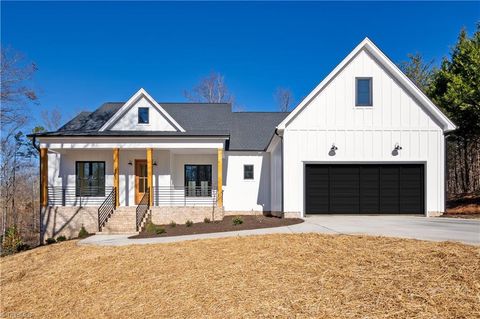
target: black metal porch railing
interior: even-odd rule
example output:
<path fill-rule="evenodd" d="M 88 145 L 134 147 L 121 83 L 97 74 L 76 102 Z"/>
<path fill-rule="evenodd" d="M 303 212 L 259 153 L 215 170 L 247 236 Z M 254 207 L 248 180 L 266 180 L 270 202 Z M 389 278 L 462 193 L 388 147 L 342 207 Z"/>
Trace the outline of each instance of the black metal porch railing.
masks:
<path fill-rule="evenodd" d="M 137 231 L 141 231 L 141 224 L 144 218 L 150 207 L 150 189 L 148 186 L 143 196 L 138 205 L 136 209 L 136 227 Z"/>
<path fill-rule="evenodd" d="M 48 206 L 98 206 L 102 204 L 112 191 L 114 187 L 110 186 L 102 187 L 98 187 L 86 186 L 82 187 L 76 186 L 48 186 Z"/>
<path fill-rule="evenodd" d="M 190 186 L 154 186 L 154 199 L 153 197 L 154 206 L 209 206 L 216 205 L 217 201 L 217 191 L 216 187 L 206 187 L 198 186 L 194 187 Z"/>
<path fill-rule="evenodd" d="M 116 190 L 117 189 L 113 188 L 109 195 L 106 197 L 104 201 L 98 209 L 98 226 L 100 232 L 108 219 L 113 213 L 115 211 L 116 205 Z"/>

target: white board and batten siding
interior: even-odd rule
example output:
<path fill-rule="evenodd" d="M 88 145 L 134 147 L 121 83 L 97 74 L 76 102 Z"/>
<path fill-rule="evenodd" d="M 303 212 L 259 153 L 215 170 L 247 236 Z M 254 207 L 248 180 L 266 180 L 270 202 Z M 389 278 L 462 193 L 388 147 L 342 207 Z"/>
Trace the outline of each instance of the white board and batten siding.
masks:
<path fill-rule="evenodd" d="M 145 97 L 142 97 L 137 101 L 127 110 L 123 116 L 119 118 L 117 122 L 112 125 L 111 130 L 117 131 L 176 131 L 176 128 L 166 119 L 164 115 L 160 113 L 158 109 Z M 138 108 L 147 108 L 149 115 L 149 124 L 138 124 Z"/>
<path fill-rule="evenodd" d="M 284 211 L 304 214 L 304 164 L 312 163 L 423 163 L 425 167 L 425 201 L 426 213 L 432 215 L 444 211 L 444 139 L 442 127 L 426 108 L 389 72 L 366 50 L 360 50 L 328 84 L 286 125 L 283 133 L 284 145 Z M 373 106 L 355 107 L 355 77 L 371 77 L 373 81 Z M 392 152 L 397 142 L 402 148 L 396 156 Z M 335 155 L 328 154 L 333 143 L 338 147 Z"/>

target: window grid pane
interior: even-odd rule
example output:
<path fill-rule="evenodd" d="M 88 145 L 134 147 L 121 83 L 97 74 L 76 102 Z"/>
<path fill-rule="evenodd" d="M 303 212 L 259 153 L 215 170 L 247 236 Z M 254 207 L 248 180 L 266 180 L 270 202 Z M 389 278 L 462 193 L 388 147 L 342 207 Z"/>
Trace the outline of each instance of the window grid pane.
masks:
<path fill-rule="evenodd" d="M 212 165 L 185 165 L 185 185 L 186 191 L 185 195 L 189 197 L 192 196 L 211 196 L 212 174 Z"/>
<path fill-rule="evenodd" d="M 138 107 L 138 123 L 141 124 L 148 124 L 149 122 L 149 109 L 144 107 L 140 107 L 139 109 Z"/>
<path fill-rule="evenodd" d="M 248 180 L 254 179 L 254 169 L 253 165 L 244 165 L 244 179 L 250 179 Z"/>
<path fill-rule="evenodd" d="M 76 196 L 87 197 L 101 197 L 105 196 L 105 162 L 81 162 L 76 162 Z"/>
<path fill-rule="evenodd" d="M 356 105 L 359 106 L 371 106 L 372 104 L 372 79 L 370 78 L 357 78 L 356 81 Z"/>

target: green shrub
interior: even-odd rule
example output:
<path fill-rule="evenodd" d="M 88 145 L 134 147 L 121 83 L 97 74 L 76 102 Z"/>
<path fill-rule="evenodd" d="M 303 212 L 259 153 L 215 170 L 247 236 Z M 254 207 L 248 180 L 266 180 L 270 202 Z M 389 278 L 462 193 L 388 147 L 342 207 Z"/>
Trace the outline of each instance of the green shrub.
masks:
<path fill-rule="evenodd" d="M 154 234 L 158 234 L 157 235 L 165 233 L 165 229 L 161 227 L 158 225 L 153 224 L 150 220 L 146 225 L 145 227 L 145 231 L 148 233 Z"/>
<path fill-rule="evenodd" d="M 21 251 L 24 246 L 23 241 L 19 232 L 16 226 L 11 226 L 6 230 L 5 234 L 5 238 L 3 238 L 2 245 L 2 254 L 4 255 L 8 255 L 13 254 L 19 251 Z"/>
<path fill-rule="evenodd" d="M 209 223 L 212 221 L 207 217 L 204 218 L 204 223 Z"/>
<path fill-rule="evenodd" d="M 155 233 L 156 225 L 154 224 L 150 221 L 148 221 L 145 226 L 145 231 L 148 233 Z"/>
<path fill-rule="evenodd" d="M 55 238 L 47 238 L 46 240 L 46 244 L 48 245 L 56 243 L 56 242 Z"/>
<path fill-rule="evenodd" d="M 243 224 L 244 221 L 243 220 L 241 217 L 237 216 L 238 217 L 234 217 L 232 221 L 234 226 L 238 225 Z"/>
<path fill-rule="evenodd" d="M 169 225 L 171 225 L 169 226 L 173 228 L 176 227 L 176 225 L 177 225 L 175 221 L 172 220 Z"/>
<path fill-rule="evenodd" d="M 62 236 L 58 236 L 56 240 L 58 242 L 62 242 L 67 240 L 66 236 L 60 235 Z"/>
<path fill-rule="evenodd" d="M 82 226 L 78 234 L 78 238 L 85 238 L 89 236 L 90 235 L 86 229 L 85 229 L 83 225 Z"/>
<path fill-rule="evenodd" d="M 193 221 L 189 220 L 187 220 L 185 224 L 187 228 L 188 227 L 191 227 L 193 225 Z"/>

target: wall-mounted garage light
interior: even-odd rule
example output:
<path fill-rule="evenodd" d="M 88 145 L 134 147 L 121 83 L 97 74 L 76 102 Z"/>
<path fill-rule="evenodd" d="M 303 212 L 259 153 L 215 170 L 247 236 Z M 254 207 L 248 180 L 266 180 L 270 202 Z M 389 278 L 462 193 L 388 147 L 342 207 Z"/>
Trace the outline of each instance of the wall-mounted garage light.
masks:
<path fill-rule="evenodd" d="M 157 166 L 157 163 L 154 159 L 153 164 L 153 166 Z"/>
<path fill-rule="evenodd" d="M 332 143 L 332 145 L 328 154 L 330 155 L 328 156 L 335 156 L 336 154 L 336 150 L 337 152 L 338 148 L 335 144 L 336 143 Z"/>
<path fill-rule="evenodd" d="M 398 156 L 400 150 L 402 150 L 402 148 L 399 144 L 398 142 L 394 145 L 394 149 L 392 151 L 392 155 L 394 156 Z"/>
<path fill-rule="evenodd" d="M 129 160 L 128 165 L 132 166 L 133 165 L 132 160 Z"/>

